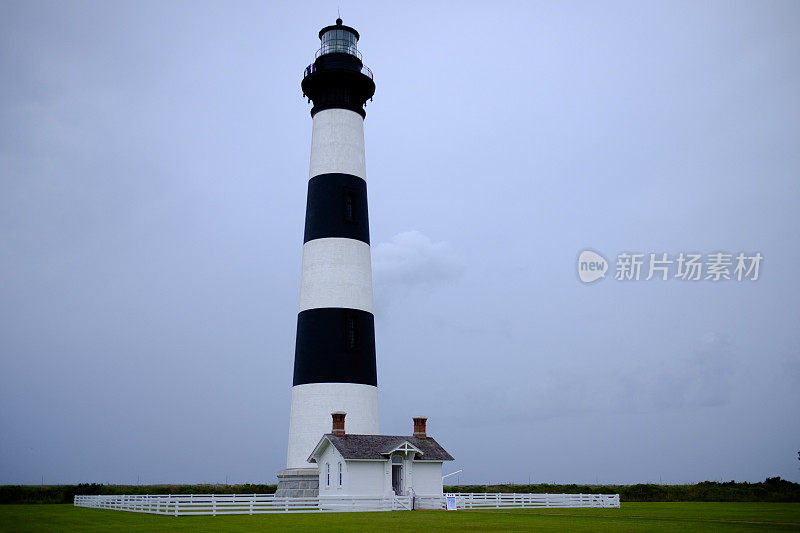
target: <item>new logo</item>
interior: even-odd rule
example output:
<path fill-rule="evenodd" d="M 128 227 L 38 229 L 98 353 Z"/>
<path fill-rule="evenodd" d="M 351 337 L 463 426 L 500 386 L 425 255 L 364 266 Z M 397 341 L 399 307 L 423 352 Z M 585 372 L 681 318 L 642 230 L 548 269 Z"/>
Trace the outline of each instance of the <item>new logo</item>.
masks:
<path fill-rule="evenodd" d="M 580 253 L 578 260 L 578 275 L 581 281 L 585 283 L 590 283 L 604 277 L 608 269 L 608 263 L 604 257 L 597 253 L 589 250 L 585 250 Z"/>

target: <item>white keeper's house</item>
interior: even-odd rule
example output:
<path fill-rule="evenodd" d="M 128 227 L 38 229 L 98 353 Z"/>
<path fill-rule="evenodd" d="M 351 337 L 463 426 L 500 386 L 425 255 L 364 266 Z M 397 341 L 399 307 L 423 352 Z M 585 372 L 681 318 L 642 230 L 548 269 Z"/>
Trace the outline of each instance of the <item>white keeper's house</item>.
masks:
<path fill-rule="evenodd" d="M 393 495 L 443 496 L 442 469 L 443 461 L 452 461 L 453 457 L 432 438 L 426 435 L 426 417 L 413 417 L 414 431 L 412 436 L 368 435 L 346 434 L 344 427 L 345 412 L 332 413 L 332 432 L 322 437 L 307 460 L 312 463 L 317 463 L 319 470 L 319 497 L 363 496 L 384 497 Z"/>

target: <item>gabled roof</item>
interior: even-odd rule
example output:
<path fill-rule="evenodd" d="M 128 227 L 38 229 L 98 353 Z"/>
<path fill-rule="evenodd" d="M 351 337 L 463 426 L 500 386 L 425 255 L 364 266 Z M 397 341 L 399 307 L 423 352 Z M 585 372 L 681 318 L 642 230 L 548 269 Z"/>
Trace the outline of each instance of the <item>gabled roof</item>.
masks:
<path fill-rule="evenodd" d="M 410 436 L 364 435 L 347 434 L 342 436 L 331 434 L 325 434 L 312 453 L 309 461 L 313 460 L 322 443 L 327 440 L 334 446 L 344 459 L 371 460 L 386 460 L 388 455 L 406 442 L 419 450 L 416 460 L 440 461 L 451 461 L 455 459 L 432 438 L 421 438 Z"/>
<path fill-rule="evenodd" d="M 424 452 L 406 440 L 404 440 L 390 450 L 380 452 L 383 455 L 388 455 L 393 453 L 397 451 L 405 453 L 410 452 L 417 452 L 420 456 L 424 455 Z"/>

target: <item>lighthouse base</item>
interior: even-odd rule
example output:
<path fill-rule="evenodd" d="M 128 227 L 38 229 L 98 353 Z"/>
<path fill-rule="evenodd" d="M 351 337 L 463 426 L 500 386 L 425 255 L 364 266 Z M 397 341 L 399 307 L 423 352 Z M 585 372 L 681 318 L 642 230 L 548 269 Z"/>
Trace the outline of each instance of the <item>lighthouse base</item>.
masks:
<path fill-rule="evenodd" d="M 317 497 L 319 493 L 319 473 L 318 468 L 297 468 L 281 470 L 277 474 L 278 480 L 278 484 L 275 497 Z"/>

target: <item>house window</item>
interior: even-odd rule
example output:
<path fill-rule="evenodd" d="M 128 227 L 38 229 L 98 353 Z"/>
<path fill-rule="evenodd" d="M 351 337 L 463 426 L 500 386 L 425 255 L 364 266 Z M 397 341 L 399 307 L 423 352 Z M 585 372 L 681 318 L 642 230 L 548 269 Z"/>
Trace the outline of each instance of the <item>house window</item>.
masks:
<path fill-rule="evenodd" d="M 340 461 L 338 464 L 338 484 L 341 488 L 342 484 L 342 464 Z"/>
<path fill-rule="evenodd" d="M 327 479 L 326 482 L 326 486 L 329 487 L 330 485 L 330 464 L 328 463 L 326 463 L 326 475 Z"/>
<path fill-rule="evenodd" d="M 357 347 L 358 337 L 358 322 L 357 317 L 353 316 L 347 316 L 346 321 L 345 342 L 347 351 L 356 351 Z"/>

